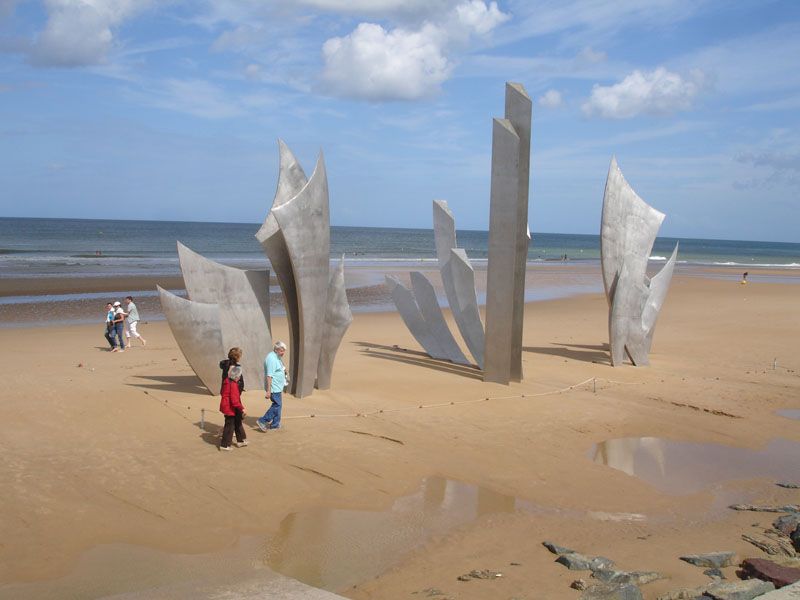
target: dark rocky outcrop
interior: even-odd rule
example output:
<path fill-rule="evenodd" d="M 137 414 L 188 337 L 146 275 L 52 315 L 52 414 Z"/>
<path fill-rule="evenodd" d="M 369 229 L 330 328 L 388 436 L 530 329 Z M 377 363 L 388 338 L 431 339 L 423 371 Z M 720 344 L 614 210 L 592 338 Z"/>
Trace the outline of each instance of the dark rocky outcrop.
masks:
<path fill-rule="evenodd" d="M 741 565 L 742 573 L 749 578 L 754 578 L 773 583 L 776 588 L 780 588 L 798 581 L 800 581 L 800 568 L 794 568 L 781 565 L 767 559 L 751 558 L 743 561 Z"/>

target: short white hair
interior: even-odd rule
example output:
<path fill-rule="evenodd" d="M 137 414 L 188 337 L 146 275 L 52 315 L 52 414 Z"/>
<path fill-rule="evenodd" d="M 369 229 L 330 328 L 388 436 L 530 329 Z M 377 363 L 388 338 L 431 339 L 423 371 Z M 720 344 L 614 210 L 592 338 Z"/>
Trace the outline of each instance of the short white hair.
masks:
<path fill-rule="evenodd" d="M 277 341 L 274 345 L 274 350 L 286 350 L 287 347 L 285 343 L 281 341 Z"/>

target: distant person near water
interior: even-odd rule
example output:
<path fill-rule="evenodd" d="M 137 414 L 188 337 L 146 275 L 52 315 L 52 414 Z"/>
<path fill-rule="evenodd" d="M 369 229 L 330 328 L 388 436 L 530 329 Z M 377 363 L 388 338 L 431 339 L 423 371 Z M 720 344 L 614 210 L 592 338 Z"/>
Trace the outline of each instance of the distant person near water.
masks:
<path fill-rule="evenodd" d="M 220 361 L 219 366 L 222 371 L 222 384 L 224 384 L 225 380 L 228 376 L 230 368 L 239 365 L 239 362 L 243 353 L 241 349 L 237 347 L 234 347 L 229 350 L 227 359 Z M 244 378 L 243 375 L 238 378 L 238 386 L 240 394 L 244 392 L 245 388 Z"/>
<path fill-rule="evenodd" d="M 287 384 L 288 380 L 282 360 L 286 350 L 286 344 L 279 341 L 274 344 L 273 351 L 268 354 L 265 360 L 265 381 L 266 398 L 270 400 L 271 404 L 266 413 L 257 420 L 257 425 L 262 432 L 268 429 L 280 429 L 282 406 L 282 393 Z"/>
<path fill-rule="evenodd" d="M 137 307 L 135 305 L 131 296 L 127 296 L 125 299 L 127 303 L 125 311 L 126 315 L 127 327 L 125 331 L 126 337 L 129 342 L 129 346 L 132 347 L 130 340 L 133 337 L 140 340 L 143 346 L 146 346 L 146 340 L 137 332 L 137 326 L 140 319 Z"/>
<path fill-rule="evenodd" d="M 121 307 L 121 303 L 117 301 L 113 303 L 113 325 L 114 327 L 112 335 L 118 339 L 119 349 L 115 346 L 112 350 L 112 352 L 125 352 L 125 345 L 123 332 L 124 332 L 125 313 Z"/>
<path fill-rule="evenodd" d="M 223 380 L 221 390 L 220 412 L 224 414 L 225 422 L 220 447 L 220 451 L 230 451 L 233 435 L 235 431 L 237 447 L 243 447 L 248 445 L 242 422 L 246 412 L 242 403 L 239 386 L 239 380 L 242 375 L 242 367 L 235 363 L 229 369 L 227 375 Z"/>
<path fill-rule="evenodd" d="M 108 302 L 106 305 L 106 310 L 105 331 L 104 335 L 108 342 L 112 352 L 116 347 L 116 342 L 114 336 L 114 311 L 112 303 Z"/>
<path fill-rule="evenodd" d="M 740 284 L 744 285 L 748 283 L 747 282 L 748 272 L 744 272 L 741 279 Z"/>

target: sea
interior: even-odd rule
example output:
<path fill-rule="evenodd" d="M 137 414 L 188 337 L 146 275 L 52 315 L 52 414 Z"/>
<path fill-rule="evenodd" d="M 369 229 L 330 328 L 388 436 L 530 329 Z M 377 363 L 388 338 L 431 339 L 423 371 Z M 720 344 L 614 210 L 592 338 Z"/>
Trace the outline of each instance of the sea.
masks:
<path fill-rule="evenodd" d="M 157 276 L 179 274 L 176 240 L 208 258 L 230 265 L 245 268 L 264 268 L 265 256 L 255 237 L 259 224 L 192 222 L 11 218 L 0 218 L 0 277 L 52 277 Z M 343 255 L 347 264 L 379 265 L 388 263 L 400 265 L 435 261 L 433 230 L 419 229 L 331 226 L 331 258 L 336 259 Z M 655 241 L 651 261 L 665 261 L 679 241 L 679 263 L 713 266 L 765 267 L 783 269 L 800 267 L 800 243 L 790 243 L 660 237 Z M 533 232 L 528 257 L 529 262 L 571 261 L 598 262 L 600 258 L 600 235 Z M 488 231 L 459 230 L 457 234 L 458 243 L 473 261 L 486 261 L 488 256 Z"/>
<path fill-rule="evenodd" d="M 19 218 L 0 218 L 0 278 L 12 279 L 146 277 L 180 276 L 176 244 L 177 240 L 210 259 L 235 267 L 259 269 L 268 267 L 268 261 L 254 236 L 261 224 L 231 223 Z M 383 282 L 383 272 L 436 268 L 433 230 L 422 229 L 331 226 L 331 260 L 344 256 L 346 272 L 372 273 L 372 279 L 361 277 L 356 285 L 378 285 Z M 787 273 L 800 268 L 800 243 L 790 243 L 661 237 L 656 240 L 650 259 L 654 267 L 668 258 L 675 245 L 679 243 L 678 270 L 682 267 L 727 268 L 738 277 L 749 268 L 762 267 Z M 597 267 L 600 259 L 600 240 L 598 235 L 533 232 L 528 255 L 528 264 L 577 271 L 579 266 Z M 20 305 L 96 300 L 103 302 L 109 293 L 92 293 L 28 296 L 14 294 L 13 289 L 0 297 L 0 309 Z M 458 230 L 458 245 L 466 251 L 477 271 L 485 268 L 488 256 L 488 231 Z M 579 293 L 602 291 L 602 285 L 595 275 L 591 280 L 567 277 L 567 285 L 541 289 L 525 296 L 528 300 L 554 298 Z M 119 290 L 133 293 L 137 298 L 157 296 L 155 290 Z M 360 310 L 388 308 L 385 298 L 374 306 L 361 305 Z M 783 278 L 772 275 L 774 281 L 798 282 L 797 276 Z M 0 327 L 11 324 L 0 310 Z M 34 321 L 42 311 L 33 311 Z"/>

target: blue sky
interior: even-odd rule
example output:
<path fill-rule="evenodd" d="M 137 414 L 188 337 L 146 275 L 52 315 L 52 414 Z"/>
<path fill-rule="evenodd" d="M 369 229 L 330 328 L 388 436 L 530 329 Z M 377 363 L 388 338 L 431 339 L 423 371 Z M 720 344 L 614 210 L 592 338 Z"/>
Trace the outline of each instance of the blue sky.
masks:
<path fill-rule="evenodd" d="M 605 176 L 614 153 L 627 179 L 646 201 L 667 214 L 661 235 L 800 242 L 800 2 L 760 0 L 560 0 L 488 2 L 477 0 L 0 0 L 0 216 L 14 216 L 260 222 L 270 207 L 276 183 L 278 136 L 288 142 L 310 175 L 320 148 L 324 153 L 330 182 L 331 220 L 336 225 L 431 227 L 431 200 L 447 199 L 461 229 L 487 229 L 492 117 L 502 116 L 504 81 L 522 82 L 534 101 L 530 219 L 533 232 L 598 233 Z"/>

